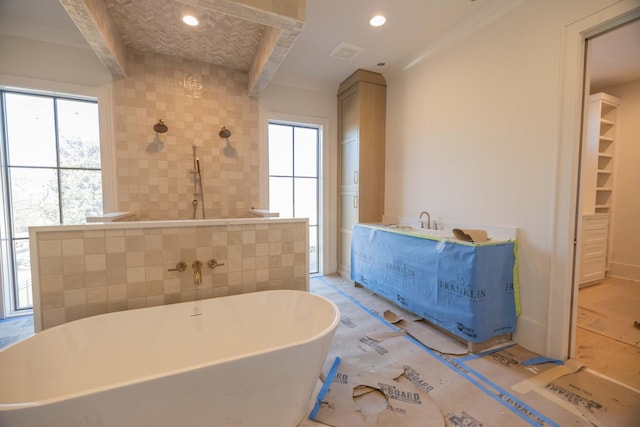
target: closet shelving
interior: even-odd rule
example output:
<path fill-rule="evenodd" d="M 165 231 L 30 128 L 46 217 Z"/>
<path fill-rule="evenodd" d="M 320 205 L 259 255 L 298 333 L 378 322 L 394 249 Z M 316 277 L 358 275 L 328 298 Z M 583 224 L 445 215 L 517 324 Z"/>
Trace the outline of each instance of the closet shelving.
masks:
<path fill-rule="evenodd" d="M 604 93 L 599 93 L 590 96 L 589 100 L 585 141 L 583 152 L 582 193 L 581 243 L 580 270 L 580 284 L 590 283 L 602 279 L 605 275 L 607 267 L 607 257 L 609 234 L 609 221 L 611 213 L 614 190 L 616 131 L 617 133 L 617 111 L 620 104 L 619 99 Z"/>
<path fill-rule="evenodd" d="M 596 213 L 608 213 L 611 207 L 613 188 L 613 169 L 614 159 L 616 124 L 616 114 L 619 103 L 618 99 L 609 96 L 605 94 L 599 94 L 593 97 L 593 108 L 597 111 L 599 106 L 599 121 L 597 147 L 597 160 L 596 183 L 595 189 L 596 193 L 595 210 Z"/>

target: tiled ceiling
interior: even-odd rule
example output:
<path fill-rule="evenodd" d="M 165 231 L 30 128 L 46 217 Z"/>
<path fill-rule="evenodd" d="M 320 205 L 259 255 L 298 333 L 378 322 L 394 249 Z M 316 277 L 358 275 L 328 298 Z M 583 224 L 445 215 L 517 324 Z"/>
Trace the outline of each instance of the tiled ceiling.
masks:
<path fill-rule="evenodd" d="M 304 25 L 305 0 L 71 0 L 59 0 L 65 10 L 89 45 L 113 75 L 123 76 L 127 75 L 126 51 L 130 48 L 219 65 L 246 72 L 248 76 L 248 95 L 258 97 L 272 79 Z M 195 15 L 201 23 L 196 27 L 188 27 L 181 19 L 185 12 Z"/>
<path fill-rule="evenodd" d="M 107 8 L 124 44 L 138 50 L 147 51 L 224 66 L 243 71 L 248 71 L 265 32 L 265 26 L 233 16 L 200 7 L 191 7 L 201 23 L 196 27 L 188 27 L 180 19 L 187 5 L 174 1 L 140 0 L 105 0 Z"/>

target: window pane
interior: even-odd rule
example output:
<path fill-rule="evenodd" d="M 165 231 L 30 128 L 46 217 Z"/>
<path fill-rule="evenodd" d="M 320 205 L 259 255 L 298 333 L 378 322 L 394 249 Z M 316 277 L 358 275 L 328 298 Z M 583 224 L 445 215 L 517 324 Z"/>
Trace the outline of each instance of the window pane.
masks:
<path fill-rule="evenodd" d="M 295 146 L 294 172 L 296 176 L 300 176 L 317 177 L 317 156 L 318 146 L 317 148 L 318 133 L 318 129 L 296 127 L 294 136 Z"/>
<path fill-rule="evenodd" d="M 14 247 L 16 262 L 16 274 L 17 278 L 16 295 L 16 310 L 31 308 L 33 304 L 32 297 L 31 272 L 30 263 L 29 243 L 28 239 L 14 240 Z"/>
<path fill-rule="evenodd" d="M 6 185 L 0 188 L 8 192 L 1 197 L 6 201 L 0 216 L 10 229 L 2 228 L 3 236 L 12 250 L 0 251 L 3 265 L 8 266 L 6 277 L 7 283 L 12 289 L 11 313 L 32 307 L 31 278 L 28 235 L 28 227 L 33 226 L 66 223 L 84 223 L 87 215 L 102 214 L 102 198 L 98 106 L 94 101 L 68 99 L 51 96 L 0 91 L 3 102 L 0 106 L 5 107 L 0 113 L 0 119 L 7 136 L 3 140 L 6 162 L 3 166 Z"/>
<path fill-rule="evenodd" d="M 269 150 L 269 175 L 278 175 L 291 176 L 293 173 L 293 164 L 292 160 L 293 156 L 293 134 L 291 126 L 269 124 L 269 134 L 268 138 Z"/>
<path fill-rule="evenodd" d="M 67 167 L 100 168 L 100 155 L 98 109 L 97 104 L 93 102 L 66 100 L 57 100 L 60 166 Z"/>
<path fill-rule="evenodd" d="M 77 224 L 86 222 L 86 216 L 94 216 L 102 214 L 101 171 L 83 170 L 61 170 L 61 193 L 63 224 Z"/>
<path fill-rule="evenodd" d="M 19 168 L 10 168 L 10 187 L 13 212 L 13 222 L 14 238 L 28 238 L 28 227 L 39 225 L 56 225 L 60 223 L 59 212 L 57 182 L 57 176 L 55 170 L 45 169 Z"/>
<path fill-rule="evenodd" d="M 309 218 L 309 225 L 317 225 L 317 179 L 313 178 L 295 178 L 295 218 Z"/>
<path fill-rule="evenodd" d="M 269 182 L 269 201 L 270 199 L 269 210 L 272 212 L 278 212 L 281 217 L 293 217 L 293 179 L 291 178 L 270 177 Z"/>
<path fill-rule="evenodd" d="M 7 131 L 8 135 L 8 160 L 10 166 L 56 166 L 55 122 L 54 118 L 53 99 L 46 97 L 7 93 L 6 98 Z"/>
<path fill-rule="evenodd" d="M 317 273 L 319 270 L 319 264 L 318 241 L 318 226 L 309 226 L 309 273 Z"/>

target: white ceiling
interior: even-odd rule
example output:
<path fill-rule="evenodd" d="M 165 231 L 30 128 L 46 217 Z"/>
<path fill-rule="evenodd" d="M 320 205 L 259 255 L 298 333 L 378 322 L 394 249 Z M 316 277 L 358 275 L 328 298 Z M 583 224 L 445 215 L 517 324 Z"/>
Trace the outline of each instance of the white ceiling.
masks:
<path fill-rule="evenodd" d="M 471 29 L 480 22 L 490 23 L 491 19 L 520 4 L 522 0 L 402 0 L 402 7 L 398 7 L 398 0 L 306 0 L 306 23 L 277 71 L 274 80 L 296 82 L 328 89 L 334 88 L 358 67 L 387 74 L 402 67 L 423 53 L 428 46 L 436 45 L 453 33 Z M 181 4 L 198 4 L 198 0 L 164 0 L 160 2 L 145 0 L 127 0 L 119 3 L 143 3 L 148 10 L 138 8 L 137 15 L 117 9 L 118 0 L 107 0 L 111 14 L 125 45 L 177 56 L 182 53 L 214 63 L 216 58 L 224 57 L 223 65 L 238 69 L 245 69 L 257 46 L 256 33 L 262 31 L 247 24 L 240 24 L 212 15 L 208 17 L 218 32 L 205 36 L 208 45 L 223 44 L 216 54 L 197 51 L 204 42 L 196 40 L 181 46 L 176 41 L 185 40 L 182 27 L 167 25 L 158 19 L 158 10 L 177 10 Z M 88 47 L 87 43 L 59 2 L 52 0 L 0 0 L 0 33 L 66 45 Z M 594 38 L 591 67 L 592 86 L 618 84 L 640 78 L 640 20 L 632 26 Z M 349 60 L 329 56 L 330 52 L 342 41 L 363 49 Z M 387 16 L 387 23 L 381 28 L 370 28 L 368 19 L 379 12 Z M 246 27 L 248 40 L 240 40 L 239 27 Z M 237 47 L 225 53 L 227 47 L 232 44 Z M 246 51 L 238 48 L 246 45 Z M 176 50 L 167 50 L 172 45 Z"/>
<path fill-rule="evenodd" d="M 591 49 L 590 81 L 591 93 L 599 92 L 608 87 L 619 84 L 640 79 L 640 20 L 636 20 L 606 33 L 593 38 L 589 42 Z"/>

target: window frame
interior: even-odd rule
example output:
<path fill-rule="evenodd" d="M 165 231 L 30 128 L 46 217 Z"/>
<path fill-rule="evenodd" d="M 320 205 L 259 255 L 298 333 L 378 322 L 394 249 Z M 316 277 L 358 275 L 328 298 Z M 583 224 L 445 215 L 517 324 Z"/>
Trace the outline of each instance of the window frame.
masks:
<path fill-rule="evenodd" d="M 102 87 L 96 87 L 15 76 L 0 74 L 0 89 L 13 92 L 94 101 L 98 102 L 98 111 L 102 182 L 102 203 L 104 212 L 114 212 L 118 203 L 116 184 L 115 153 L 115 144 L 113 138 L 113 97 L 111 88 L 106 86 Z M 2 284 L 0 291 L 0 319 L 5 318 L 30 314 L 33 310 L 13 310 L 13 295 L 7 295 Z M 40 306 L 38 283 L 32 281 L 33 306 Z M 8 273 L 0 266 L 0 276 L 3 282 Z M 31 267 L 37 271 L 37 263 Z M 33 256 L 33 247 L 30 252 Z"/>
<path fill-rule="evenodd" d="M 269 182 L 269 188 L 271 188 L 271 178 L 281 178 L 290 179 L 291 183 L 293 217 L 296 217 L 296 182 L 309 179 L 315 180 L 316 202 L 316 206 L 315 213 L 316 216 L 314 224 L 309 221 L 308 227 L 309 231 L 309 242 L 311 239 L 311 230 L 315 228 L 316 254 L 316 269 L 308 273 L 317 275 L 320 271 L 320 245 L 321 241 L 320 236 L 320 224 L 322 204 L 321 183 L 321 164 L 322 130 L 320 125 L 295 123 L 280 121 L 270 120 L 267 125 L 268 129 L 270 125 L 279 126 L 283 126 L 289 128 L 291 132 L 291 174 L 271 174 L 270 167 L 267 167 L 267 178 Z M 308 129 L 316 132 L 316 148 L 315 153 L 316 157 L 315 172 L 315 176 L 305 175 L 301 175 L 296 172 L 296 129 Z M 267 140 L 267 144 L 268 156 L 269 154 L 271 141 Z M 310 267 L 312 262 L 309 262 Z"/>
<path fill-rule="evenodd" d="M 318 240 L 318 275 L 326 274 L 326 269 L 331 268 L 330 253 L 330 246 L 334 241 L 330 234 L 333 221 L 330 216 L 331 206 L 330 197 L 334 193 L 328 181 L 330 163 L 327 156 L 330 151 L 329 136 L 329 120 L 323 117 L 308 116 L 268 111 L 264 108 L 260 113 L 260 162 L 260 178 L 259 207 L 269 207 L 269 176 L 268 127 L 269 123 L 283 124 L 317 128 L 319 132 L 318 165 Z"/>

